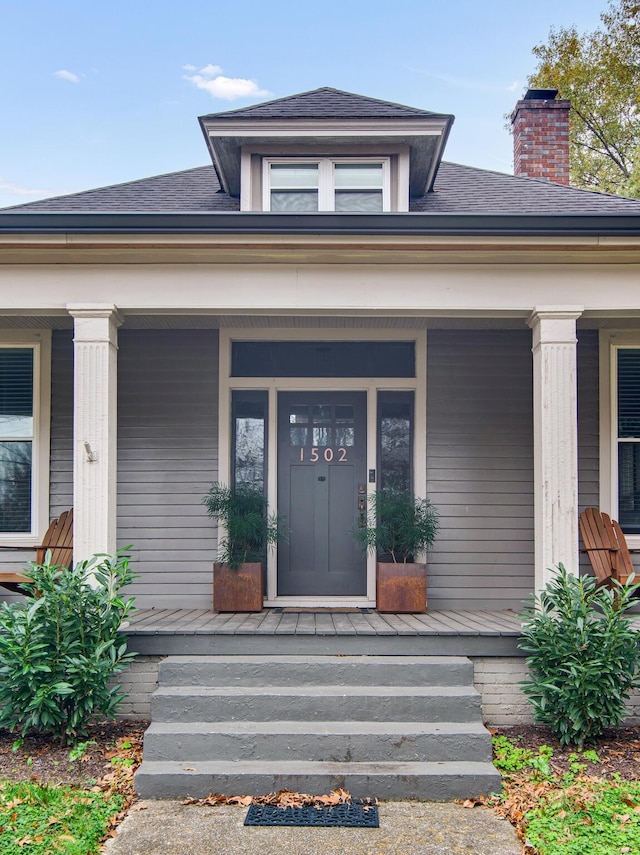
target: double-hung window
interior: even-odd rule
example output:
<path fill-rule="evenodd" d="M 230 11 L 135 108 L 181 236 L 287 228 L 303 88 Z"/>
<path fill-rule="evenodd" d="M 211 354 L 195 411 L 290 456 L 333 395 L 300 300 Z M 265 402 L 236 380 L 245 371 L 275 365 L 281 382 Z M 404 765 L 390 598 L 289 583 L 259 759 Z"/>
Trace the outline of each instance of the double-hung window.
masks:
<path fill-rule="evenodd" d="M 390 210 L 389 195 L 389 163 L 387 158 L 353 158 L 281 159 L 264 159 L 263 190 L 263 208 L 268 211 L 297 213 L 325 211 L 371 213 L 381 212 Z"/>
<path fill-rule="evenodd" d="M 618 499 L 618 517 L 623 530 L 628 534 L 640 534 L 640 347 L 620 347 L 615 350 L 617 354 L 616 365 L 617 386 L 616 403 L 617 463 Z"/>
<path fill-rule="evenodd" d="M 32 500 L 34 425 L 34 347 L 0 347 L 0 532 L 5 533 L 30 533 L 32 529 Z"/>
<path fill-rule="evenodd" d="M 51 335 L 48 331 L 27 332 L 4 330 L 0 335 L 0 533 L 5 542 L 30 543 L 41 537 L 48 522 L 50 366 Z"/>

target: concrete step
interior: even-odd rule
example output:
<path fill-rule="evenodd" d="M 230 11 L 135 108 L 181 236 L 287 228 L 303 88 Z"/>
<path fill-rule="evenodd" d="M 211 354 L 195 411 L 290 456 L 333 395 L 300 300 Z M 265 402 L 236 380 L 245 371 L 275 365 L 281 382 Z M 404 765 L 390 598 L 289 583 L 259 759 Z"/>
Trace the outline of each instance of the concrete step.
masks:
<path fill-rule="evenodd" d="M 306 721 L 348 720 L 353 721 L 412 721 L 451 722 L 480 721 L 481 715 L 480 696 L 472 686 L 352 686 L 315 685 L 311 686 L 215 686 L 181 686 L 159 687 L 152 697 L 152 720 L 169 722 L 210 721 L 258 721 L 281 720 L 285 715 L 287 720 Z"/>
<path fill-rule="evenodd" d="M 171 656 L 160 663 L 159 680 L 161 686 L 176 685 L 196 685 L 253 686 L 276 685 L 280 686 L 323 685 L 416 685 L 420 686 L 467 685 L 473 684 L 473 666 L 469 659 L 462 657 L 394 656 L 331 656 L 260 655 L 256 656 Z"/>
<path fill-rule="evenodd" d="M 378 721 L 222 721 L 213 723 L 199 722 L 179 723 L 153 722 L 144 735 L 144 759 L 152 761 L 197 761 L 207 757 L 221 760 L 271 761 L 303 758 L 312 761 L 352 762 L 393 761 L 399 762 L 422 761 L 449 761 L 462 758 L 476 762 L 491 762 L 491 742 L 489 734 L 480 722 L 466 723 L 442 723 Z"/>
<path fill-rule="evenodd" d="M 135 786 L 141 798 L 165 798 L 202 797 L 214 792 L 230 795 L 258 795 L 287 788 L 316 795 L 330 792 L 337 787 L 344 787 L 355 797 L 376 797 L 382 799 L 419 799 L 433 801 L 470 798 L 500 790 L 500 776 L 490 763 L 465 761 L 461 762 L 415 762 L 347 763 L 280 760 L 259 762 L 253 761 L 150 761 L 145 758 L 135 775 Z"/>

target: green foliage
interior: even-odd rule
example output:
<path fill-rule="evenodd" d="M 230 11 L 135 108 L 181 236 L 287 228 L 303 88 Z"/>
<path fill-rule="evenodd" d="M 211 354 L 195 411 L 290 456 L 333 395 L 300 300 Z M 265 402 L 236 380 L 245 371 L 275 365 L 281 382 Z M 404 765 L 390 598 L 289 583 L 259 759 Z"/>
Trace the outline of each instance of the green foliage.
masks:
<path fill-rule="evenodd" d="M 135 654 L 126 652 L 126 637 L 119 632 L 122 621 L 133 609 L 133 599 L 122 599 L 119 591 L 133 579 L 127 555 L 119 551 L 115 557 L 96 556 L 69 569 L 48 564 L 31 564 L 28 573 L 34 584 L 23 586 L 26 596 L 24 603 L 1 604 L 0 617 L 0 724 L 24 734 L 32 728 L 56 736 L 64 743 L 84 735 L 86 726 L 96 713 L 112 717 L 123 697 L 119 686 L 109 686 L 111 679 L 129 665 Z"/>
<path fill-rule="evenodd" d="M 575 27 L 552 29 L 547 44 L 536 45 L 533 50 L 539 62 L 536 70 L 529 80 L 529 85 L 535 88 L 557 88 L 561 98 L 571 99 L 570 128 L 571 177 L 573 184 L 584 188 L 636 197 L 640 196 L 640 6 L 635 0 L 620 0 L 610 3 L 609 11 L 601 15 L 602 27 L 591 33 L 579 34 Z"/>
<path fill-rule="evenodd" d="M 413 498 L 406 490 L 384 489 L 369 496 L 369 500 L 366 527 L 355 529 L 354 533 L 357 543 L 364 549 L 376 553 L 381 557 L 390 557 L 394 563 L 410 563 L 414 557 L 432 545 L 439 529 L 439 520 L 437 512 L 428 499 Z"/>
<path fill-rule="evenodd" d="M 267 547 L 275 544 L 283 538 L 282 525 L 282 518 L 274 514 L 269 514 L 267 499 L 261 491 L 248 485 L 231 487 L 215 482 L 203 499 L 209 516 L 221 523 L 225 529 L 218 545 L 218 561 L 228 564 L 230 569 L 235 570 L 247 561 L 262 562 Z"/>
<path fill-rule="evenodd" d="M 494 764 L 496 768 L 502 772 L 510 773 L 522 771 L 528 767 L 532 754 L 531 750 L 518 747 L 504 735 L 492 737 L 494 756 Z"/>
<path fill-rule="evenodd" d="M 575 785 L 569 789 L 557 791 L 528 816 L 526 841 L 540 855 L 611 855 L 615 853 L 640 853 L 640 781 L 623 782 L 603 782 Z"/>
<path fill-rule="evenodd" d="M 550 764 L 550 760 L 553 755 L 553 749 L 548 746 L 541 746 L 538 751 L 538 754 L 532 757 L 529 764 L 534 772 L 534 777 L 538 780 L 549 780 L 552 776 L 552 772 Z"/>
<path fill-rule="evenodd" d="M 549 746 L 544 745 L 539 748 L 536 755 L 530 749 L 520 748 L 505 736 L 493 736 L 494 765 L 498 770 L 507 775 L 531 769 L 536 779 L 549 779 L 552 775 L 550 760 L 553 755 L 553 749 Z"/>
<path fill-rule="evenodd" d="M 549 725 L 562 745 L 574 743 L 580 746 L 598 737 L 606 727 L 619 725 L 625 713 L 625 703 L 632 689 L 640 685 L 638 670 L 640 632 L 634 629 L 625 612 L 632 604 L 631 597 L 636 585 L 617 585 L 615 590 L 599 587 L 593 577 L 574 577 L 560 564 L 554 578 L 526 610 L 520 646 L 528 655 L 529 680 L 523 682 L 523 689 L 533 706 L 535 721 Z"/>
<path fill-rule="evenodd" d="M 82 758 L 86 753 L 89 747 L 96 744 L 95 740 L 85 740 L 87 741 L 76 742 L 70 750 L 68 758 L 70 762 L 75 762 L 82 759 Z"/>
<path fill-rule="evenodd" d="M 100 842 L 106 835 L 111 817 L 123 807 L 123 799 L 119 794 L 107 795 L 100 792 L 92 792 L 62 787 L 41 786 L 30 782 L 0 782 L 0 852 L 4 855 L 50 855 L 57 852 L 67 855 L 93 855 L 100 851 Z"/>

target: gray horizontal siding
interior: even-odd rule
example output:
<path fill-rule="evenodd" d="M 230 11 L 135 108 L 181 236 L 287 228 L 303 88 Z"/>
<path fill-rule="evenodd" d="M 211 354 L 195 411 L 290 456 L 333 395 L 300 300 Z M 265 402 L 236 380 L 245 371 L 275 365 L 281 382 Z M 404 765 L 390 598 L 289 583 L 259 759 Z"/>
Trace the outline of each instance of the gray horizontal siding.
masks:
<path fill-rule="evenodd" d="M 202 505 L 202 496 L 217 476 L 218 466 L 217 442 L 218 340 L 215 330 L 122 331 L 119 336 L 118 373 L 118 541 L 120 545 L 133 544 L 133 565 L 140 578 L 131 586 L 139 607 L 211 608 L 212 565 L 216 543 L 215 530 Z"/>
<path fill-rule="evenodd" d="M 579 449 L 578 464 L 579 486 L 579 501 L 580 511 L 587 507 L 599 507 L 599 340 L 597 331 L 581 331 L 579 335 L 578 348 L 578 420 L 579 428 L 578 439 Z M 580 553 L 581 572 L 592 573 L 587 555 Z"/>
<path fill-rule="evenodd" d="M 518 331 L 429 331 L 427 354 L 427 472 L 428 496 L 440 512 L 441 530 L 428 557 L 429 576 L 428 595 L 430 608 L 518 608 L 533 587 L 533 498 L 531 333 L 525 329 Z"/>
<path fill-rule="evenodd" d="M 52 332 L 52 377 L 51 400 L 51 458 L 50 481 L 50 518 L 57 517 L 63 511 L 72 507 L 73 501 L 73 343 L 71 330 L 58 330 Z"/>

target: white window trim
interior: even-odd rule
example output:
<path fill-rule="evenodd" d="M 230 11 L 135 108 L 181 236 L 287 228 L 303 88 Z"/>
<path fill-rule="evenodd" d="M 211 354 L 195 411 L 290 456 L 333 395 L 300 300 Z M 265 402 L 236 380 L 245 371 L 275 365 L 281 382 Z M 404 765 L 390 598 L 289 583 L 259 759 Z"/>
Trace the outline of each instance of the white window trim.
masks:
<path fill-rule="evenodd" d="M 219 332 L 219 457 L 218 480 L 229 484 L 231 476 L 231 395 L 237 389 L 268 390 L 269 404 L 267 494 L 270 510 L 277 511 L 277 396 L 280 391 L 346 390 L 367 392 L 367 469 L 378 469 L 377 452 L 377 390 L 414 391 L 413 475 L 415 495 L 426 496 L 426 379 L 427 331 L 388 330 L 268 329 L 225 328 Z M 415 378 L 287 378 L 231 377 L 231 346 L 234 341 L 296 341 L 302 338 L 306 341 L 354 341 L 375 339 L 381 341 L 409 340 L 415 343 Z M 374 607 L 376 600 L 375 570 L 376 556 L 369 553 L 367 557 L 367 597 L 286 597 L 277 595 L 277 546 L 267 552 L 267 593 L 264 606 L 337 606 Z M 368 483 L 368 493 L 374 493 L 377 485 Z"/>
<path fill-rule="evenodd" d="M 40 544 L 49 524 L 50 441 L 51 356 L 51 331 L 0 330 L 0 347 L 31 347 L 34 353 L 34 395 L 32 465 L 32 508 L 31 529 L 30 533 L 0 533 L 0 538 L 5 545 L 16 546 L 36 546 Z"/>
<path fill-rule="evenodd" d="M 382 164 L 382 213 L 391 211 L 390 188 L 390 157 L 301 157 L 291 156 L 289 157 L 264 157 L 262 163 L 262 211 L 271 212 L 271 198 L 270 169 L 271 165 L 297 164 L 318 164 L 318 212 L 335 212 L 335 164 Z M 361 188 L 364 190 L 377 188 Z"/>
<path fill-rule="evenodd" d="M 617 423 L 617 350 L 625 348 L 640 348 L 640 332 L 630 331 L 600 331 L 600 370 L 599 374 L 600 398 L 600 508 L 615 519 L 619 519 L 618 506 L 618 446 Z M 630 534 L 625 537 L 630 548 L 640 548 L 640 534 Z"/>

